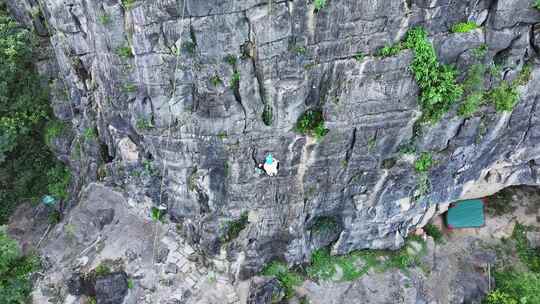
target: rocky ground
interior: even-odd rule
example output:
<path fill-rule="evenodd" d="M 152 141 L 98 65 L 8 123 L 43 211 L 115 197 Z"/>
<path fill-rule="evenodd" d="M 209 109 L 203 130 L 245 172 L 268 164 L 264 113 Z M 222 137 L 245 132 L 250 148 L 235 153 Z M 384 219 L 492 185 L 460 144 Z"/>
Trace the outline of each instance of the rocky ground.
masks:
<path fill-rule="evenodd" d="M 284 293 L 280 283 L 270 277 L 259 276 L 247 281 L 235 281 L 224 255 L 222 263 L 211 263 L 192 249 L 183 238 L 181 227 L 171 222 L 152 221 L 150 217 L 142 219 L 132 204 L 120 193 L 98 184 L 92 184 L 83 191 L 81 203 L 73 209 L 69 218 L 49 231 L 49 236 L 40 245 L 40 251 L 47 253 L 45 259 L 52 269 L 45 269 L 47 276 L 38 277 L 34 294 L 34 303 L 91 303 L 89 299 L 98 299 L 97 303 L 199 303 L 203 304 L 242 303 L 263 304 L 283 297 Z M 479 303 L 495 282 L 490 275 L 501 261 L 519 263 L 515 255 L 501 252 L 512 252 L 512 245 L 501 240 L 511 238 L 516 222 L 540 229 L 540 190 L 532 187 L 508 188 L 490 199 L 485 227 L 474 229 L 446 230 L 440 218 L 433 218 L 433 224 L 442 227 L 443 239 L 438 241 L 424 235 L 425 243 L 419 239 L 409 243 L 405 249 L 406 256 L 420 258 L 414 266 L 402 268 L 382 268 L 376 263 L 384 263 L 389 257 L 381 254 L 375 263 L 360 259 L 355 265 L 360 269 L 367 266 L 365 274 L 349 282 L 339 267 L 332 277 L 324 280 L 307 279 L 293 289 L 295 296 L 287 301 L 292 303 L 332 304 L 363 303 L 430 303 L 434 304 Z M 47 221 L 38 221 L 45 216 L 23 207 L 14 217 L 9 231 L 28 248 L 34 247 L 48 227 Z M 539 246 L 540 234 L 531 231 L 528 236 L 531 246 Z M 92 273 L 100 272 L 97 280 L 91 281 Z"/>

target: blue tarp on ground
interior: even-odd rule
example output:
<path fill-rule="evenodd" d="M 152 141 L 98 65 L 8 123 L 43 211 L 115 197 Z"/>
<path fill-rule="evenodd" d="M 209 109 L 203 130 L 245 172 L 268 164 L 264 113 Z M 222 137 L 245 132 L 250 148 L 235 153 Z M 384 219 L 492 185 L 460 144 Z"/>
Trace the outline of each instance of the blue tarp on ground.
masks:
<path fill-rule="evenodd" d="M 473 199 L 469 200 L 459 201 L 451 204 L 447 213 L 447 226 L 450 228 L 467 228 L 482 227 L 485 223 L 484 206 L 484 202 L 480 199 Z"/>

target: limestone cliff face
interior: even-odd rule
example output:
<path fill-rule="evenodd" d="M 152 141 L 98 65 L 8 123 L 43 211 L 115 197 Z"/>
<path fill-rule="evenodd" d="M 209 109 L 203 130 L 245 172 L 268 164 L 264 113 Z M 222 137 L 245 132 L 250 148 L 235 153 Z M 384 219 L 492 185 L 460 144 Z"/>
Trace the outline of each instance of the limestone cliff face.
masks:
<path fill-rule="evenodd" d="M 328 0 L 325 8 L 315 12 L 312 1 L 222 0 L 146 0 L 123 6 L 119 0 L 7 0 L 17 19 L 36 27 L 41 35 L 50 34 L 50 68 L 43 71 L 57 75 L 54 84 L 56 116 L 72 124 L 75 136 L 63 154 L 85 182 L 100 180 L 109 187 L 119 187 L 137 216 L 148 220 L 151 206 L 165 205 L 172 221 L 180 224 L 182 238 L 212 261 L 220 256 L 231 263 L 230 273 L 242 280 L 256 274 L 270 260 L 283 259 L 292 264 L 308 261 L 312 250 L 331 244 L 334 253 L 342 254 L 362 248 L 398 248 L 411 230 L 422 225 L 445 204 L 463 198 L 486 195 L 513 184 L 539 185 L 540 141 L 540 70 L 537 57 L 540 50 L 540 13 L 529 0 L 397 1 Z M 419 89 L 408 67 L 414 55 L 408 49 L 386 59 L 374 56 L 381 47 L 400 41 L 412 26 L 422 26 L 427 30 L 441 62 L 455 65 L 463 76 L 475 60 L 474 49 L 487 45 L 485 63 L 495 62 L 503 68 L 496 75 L 508 80 L 515 79 L 527 61 L 533 66 L 529 82 L 519 87 L 520 101 L 511 112 L 498 113 L 490 103 L 484 103 L 474 116 L 465 119 L 456 114 L 457 105 L 437 123 L 413 128 L 421 113 L 418 103 Z M 320 140 L 298 134 L 293 129 L 301 113 L 314 108 L 322 110 L 329 133 Z M 428 174 L 427 190 L 419 197 L 419 176 L 414 169 L 412 156 L 399 152 L 405 144 L 432 155 L 436 163 Z M 281 162 L 277 177 L 262 176 L 254 169 L 268 152 Z M 247 211 L 249 223 L 236 238 L 225 243 L 226 226 Z M 450 33 L 451 25 L 469 20 L 481 26 L 467 33 Z M 315 233 L 323 220 L 333 222 L 327 233 Z M 487 87 L 497 84 L 493 77 L 485 79 Z M 93 128 L 98 136 L 87 136 Z M 78 148 L 83 156 L 72 156 Z M 354 55 L 365 54 L 361 61 Z"/>

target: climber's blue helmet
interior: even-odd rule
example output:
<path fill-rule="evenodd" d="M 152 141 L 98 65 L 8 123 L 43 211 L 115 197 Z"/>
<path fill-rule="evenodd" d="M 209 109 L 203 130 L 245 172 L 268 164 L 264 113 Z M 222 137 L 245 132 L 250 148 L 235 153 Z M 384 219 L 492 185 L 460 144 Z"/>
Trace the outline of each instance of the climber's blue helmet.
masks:
<path fill-rule="evenodd" d="M 266 157 L 266 159 L 265 163 L 269 165 L 271 165 L 273 163 L 273 159 L 272 154 L 268 154 Z"/>

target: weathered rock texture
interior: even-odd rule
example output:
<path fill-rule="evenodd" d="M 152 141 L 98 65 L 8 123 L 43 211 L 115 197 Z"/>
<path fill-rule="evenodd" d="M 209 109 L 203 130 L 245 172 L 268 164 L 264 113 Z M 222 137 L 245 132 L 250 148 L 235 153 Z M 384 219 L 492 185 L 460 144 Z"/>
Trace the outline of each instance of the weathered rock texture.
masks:
<path fill-rule="evenodd" d="M 136 1 L 129 9 L 116 0 L 7 0 L 14 15 L 29 26 L 34 25 L 43 37 L 49 32 L 51 55 L 41 69 L 56 79 L 53 83 L 56 116 L 72 124 L 76 136 L 63 153 L 83 183 L 99 179 L 109 186 L 122 188 L 133 211 L 133 224 L 150 218 L 150 206 L 165 205 L 172 221 L 177 222 L 184 238 L 209 262 L 221 255 L 230 262 L 228 272 L 240 280 L 255 275 L 269 260 L 284 259 L 291 264 L 307 262 L 313 249 L 332 243 L 333 252 L 340 254 L 363 248 L 398 248 L 410 230 L 423 224 L 438 211 L 436 206 L 463 198 L 486 195 L 513 184 L 539 185 L 540 135 L 539 84 L 540 12 L 531 7 L 530 0 L 392 1 L 329 0 L 327 6 L 316 14 L 311 1 L 225 0 L 158 0 Z M 409 50 L 384 60 L 373 56 L 380 47 L 399 41 L 412 26 L 423 26 L 429 33 L 442 62 L 455 64 L 463 74 L 474 61 L 473 49 L 487 44 L 486 64 L 493 59 L 502 66 L 501 76 L 510 81 L 530 61 L 534 68 L 528 85 L 519 86 L 520 101 L 512 112 L 497 113 L 488 102 L 470 119 L 459 118 L 454 108 L 437 124 L 425 126 L 413 142 L 417 151 L 431 151 L 437 164 L 429 173 L 429 193 L 419 200 L 412 199 L 419 180 L 410 159 L 399 153 L 399 147 L 412 141 L 414 123 L 419 117 L 418 88 L 408 67 L 413 55 Z M 329 133 L 321 140 L 299 135 L 293 130 L 298 117 L 309 108 L 322 108 Z M 230 220 L 239 219 L 241 212 L 248 212 L 249 223 L 236 239 L 226 244 L 221 241 Z M 259 176 L 254 167 L 269 152 L 282 163 L 277 177 Z M 340 229 L 326 237 L 315 235 L 313 227 L 321 217 L 333 218 Z M 451 25 L 471 19 L 482 27 L 467 33 L 449 33 Z M 360 52 L 367 55 L 361 62 L 353 57 Z M 95 127 L 98 137 L 86 136 Z"/>

